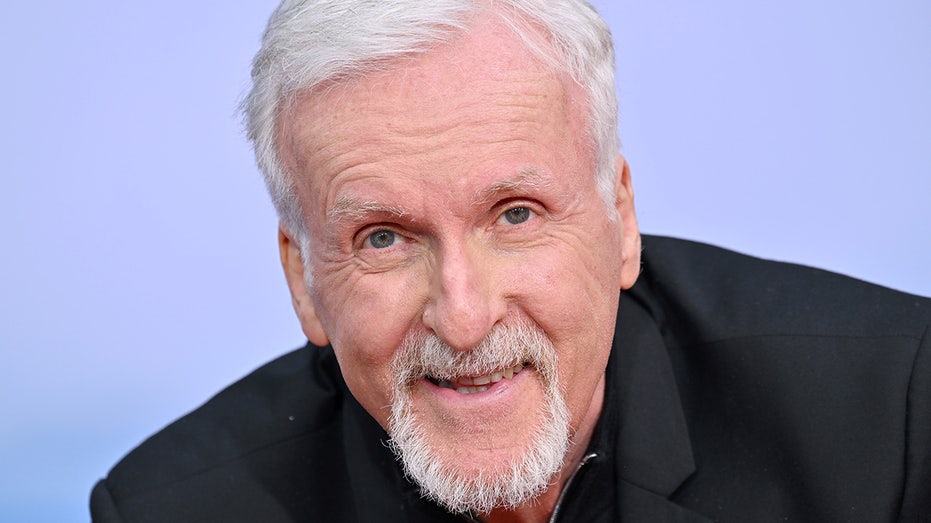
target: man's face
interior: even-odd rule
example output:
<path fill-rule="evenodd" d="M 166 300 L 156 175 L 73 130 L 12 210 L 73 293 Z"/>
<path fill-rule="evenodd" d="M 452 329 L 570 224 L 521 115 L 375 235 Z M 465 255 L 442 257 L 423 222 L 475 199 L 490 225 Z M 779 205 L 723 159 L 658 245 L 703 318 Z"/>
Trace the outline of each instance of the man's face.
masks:
<path fill-rule="evenodd" d="M 467 353 L 480 344 L 496 326 L 534 325 L 552 344 L 558 375 L 555 385 L 568 408 L 570 431 L 585 444 L 600 413 L 605 365 L 611 347 L 619 290 L 632 285 L 638 270 L 637 233 L 628 178 L 618 185 L 617 219 L 613 221 L 595 186 L 593 151 L 585 133 L 586 106 L 580 88 L 542 64 L 502 25 L 487 21 L 477 24 L 462 41 L 399 64 L 386 73 L 302 97 L 282 124 L 282 158 L 295 177 L 309 232 L 312 281 L 309 295 L 302 295 L 293 270 L 288 274 L 304 327 L 313 342 L 331 341 L 350 391 L 377 421 L 388 429 L 392 400 L 397 396 L 394 363 L 407 339 L 433 335 L 454 352 Z M 514 369 L 519 362 L 502 360 L 491 374 L 496 383 L 470 382 L 471 376 L 443 377 L 416 375 L 405 385 L 410 414 L 426 437 L 436 457 L 467 475 L 499 468 L 525 454 L 532 434 L 547 421 L 545 379 L 534 365 Z"/>

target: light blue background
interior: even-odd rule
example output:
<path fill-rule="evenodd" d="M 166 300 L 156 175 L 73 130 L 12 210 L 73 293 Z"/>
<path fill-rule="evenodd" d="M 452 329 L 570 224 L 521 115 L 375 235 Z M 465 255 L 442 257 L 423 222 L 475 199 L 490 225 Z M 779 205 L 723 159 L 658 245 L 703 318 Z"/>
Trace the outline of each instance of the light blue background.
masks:
<path fill-rule="evenodd" d="M 86 521 L 88 490 L 126 451 L 233 380 L 303 341 L 277 262 L 276 221 L 234 110 L 248 83 L 249 64 L 274 1 L 52 2 L 5 2 L 0 9 L 3 174 L 0 183 L 0 521 Z M 700 239 L 758 255 L 816 265 L 925 295 L 931 292 L 931 4 L 925 0 L 786 0 L 782 2 L 674 0 L 597 2 L 614 29 L 617 44 L 623 150 L 632 166 L 642 230 Z"/>

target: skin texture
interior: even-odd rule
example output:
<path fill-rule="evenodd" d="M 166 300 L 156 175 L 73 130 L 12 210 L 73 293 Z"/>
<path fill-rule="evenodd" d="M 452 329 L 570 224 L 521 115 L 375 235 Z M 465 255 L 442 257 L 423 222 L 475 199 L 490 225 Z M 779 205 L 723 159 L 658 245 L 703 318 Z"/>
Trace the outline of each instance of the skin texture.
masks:
<path fill-rule="evenodd" d="M 318 345 L 332 344 L 350 391 L 377 421 L 387 427 L 391 389 L 391 360 L 403 338 L 411 332 L 431 331 L 456 350 L 467 351 L 479 343 L 495 323 L 524 319 L 539 325 L 556 346 L 560 387 L 570 411 L 573 440 L 562 471 L 551 488 L 532 505 L 482 516 L 486 521 L 541 521 L 550 514 L 567 476 L 581 457 L 602 408 L 605 368 L 612 341 L 619 290 L 632 286 L 639 272 L 639 241 L 629 172 L 623 159 L 618 156 L 614 220 L 596 190 L 591 146 L 583 127 L 586 111 L 583 93 L 571 80 L 542 64 L 507 27 L 487 15 L 459 40 L 400 63 L 383 73 L 302 95 L 280 121 L 280 150 L 286 166 L 294 176 L 311 244 L 311 260 L 303 261 L 294 239 L 279 231 L 282 261 L 299 319 L 308 338 Z M 544 395 L 540 377 L 531 367 L 479 394 L 463 395 L 422 380 L 414 385 L 413 400 L 417 414 L 445 459 L 459 462 L 466 473 L 492 468 L 520 453 L 532 428 L 542 423 L 537 409 Z M 305 287 L 305 268 L 314 276 L 312 288 Z"/>

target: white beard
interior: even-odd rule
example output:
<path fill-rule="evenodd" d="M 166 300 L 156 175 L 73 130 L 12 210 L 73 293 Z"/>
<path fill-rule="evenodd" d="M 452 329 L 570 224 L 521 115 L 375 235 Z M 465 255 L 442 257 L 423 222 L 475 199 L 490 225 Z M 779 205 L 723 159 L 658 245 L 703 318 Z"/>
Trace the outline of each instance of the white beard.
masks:
<path fill-rule="evenodd" d="M 406 474 L 419 484 L 423 495 L 458 513 L 488 514 L 495 508 L 515 508 L 532 500 L 545 491 L 563 464 L 570 438 L 569 414 L 556 380 L 556 352 L 551 342 L 536 325 L 520 323 L 514 325 L 496 326 L 480 344 L 470 351 L 455 351 L 432 334 L 406 339 L 393 361 L 395 379 L 389 424 L 390 447 L 403 464 Z M 411 400 L 411 385 L 426 375 L 436 378 L 452 379 L 458 376 L 480 375 L 528 361 L 543 380 L 545 400 L 537 415 L 540 422 L 528 439 L 522 455 L 494 471 L 481 471 L 477 474 L 464 475 L 456 458 L 444 461 L 441 453 L 430 445 L 428 436 L 420 425 Z"/>

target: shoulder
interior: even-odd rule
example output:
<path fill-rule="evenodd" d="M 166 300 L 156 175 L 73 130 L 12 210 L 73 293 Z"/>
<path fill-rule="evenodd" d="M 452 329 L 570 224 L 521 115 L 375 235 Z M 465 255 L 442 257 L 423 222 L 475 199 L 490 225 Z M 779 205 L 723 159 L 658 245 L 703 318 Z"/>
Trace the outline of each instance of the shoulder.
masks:
<path fill-rule="evenodd" d="M 246 498 L 267 489 L 261 483 L 267 475 L 270 481 L 287 481 L 289 461 L 312 462 L 319 472 L 339 468 L 341 420 L 346 392 L 332 350 L 308 345 L 268 363 L 219 393 L 200 407 L 171 424 L 145 441 L 121 460 L 95 490 L 92 500 L 92 514 L 96 505 L 119 507 L 119 512 L 160 512 L 170 519 L 176 509 L 195 514 L 199 503 L 205 511 L 217 510 L 210 503 L 232 507 L 246 503 Z M 325 449 L 320 456 L 307 455 Z"/>
<path fill-rule="evenodd" d="M 831 518 L 853 506 L 863 519 L 888 520 L 897 514 L 907 521 L 931 510 L 927 493 L 931 483 L 931 426 L 927 413 L 931 411 L 931 300 L 815 268 L 761 259 L 698 243 L 657 237 L 644 237 L 643 273 L 628 297 L 647 309 L 656 323 L 674 367 L 699 471 L 681 494 L 702 499 L 709 516 L 729 502 L 715 497 L 730 491 L 730 498 L 755 500 L 745 509 L 767 514 L 798 509 L 798 516 Z M 773 488 L 788 497 L 819 494 L 794 508 L 774 502 L 767 507 L 757 494 Z M 744 480 L 735 486 L 734 477 Z"/>
<path fill-rule="evenodd" d="M 697 242 L 645 235 L 643 253 L 644 267 L 639 290 L 653 296 L 678 320 L 700 322 L 702 336 L 709 339 L 770 334 L 776 335 L 847 336 L 855 337 L 890 336 L 922 338 L 931 320 L 931 300 L 823 270 L 796 264 L 766 260 Z"/>
<path fill-rule="evenodd" d="M 112 470 L 110 477 L 115 484 L 130 489 L 137 489 L 194 473 L 200 469 L 233 459 L 258 448 L 286 440 L 304 432 L 318 430 L 335 419 L 334 412 L 339 403 L 338 371 L 331 350 L 307 346 L 271 361 L 222 391 L 197 409 L 174 422 L 148 439 L 128 455 Z"/>

